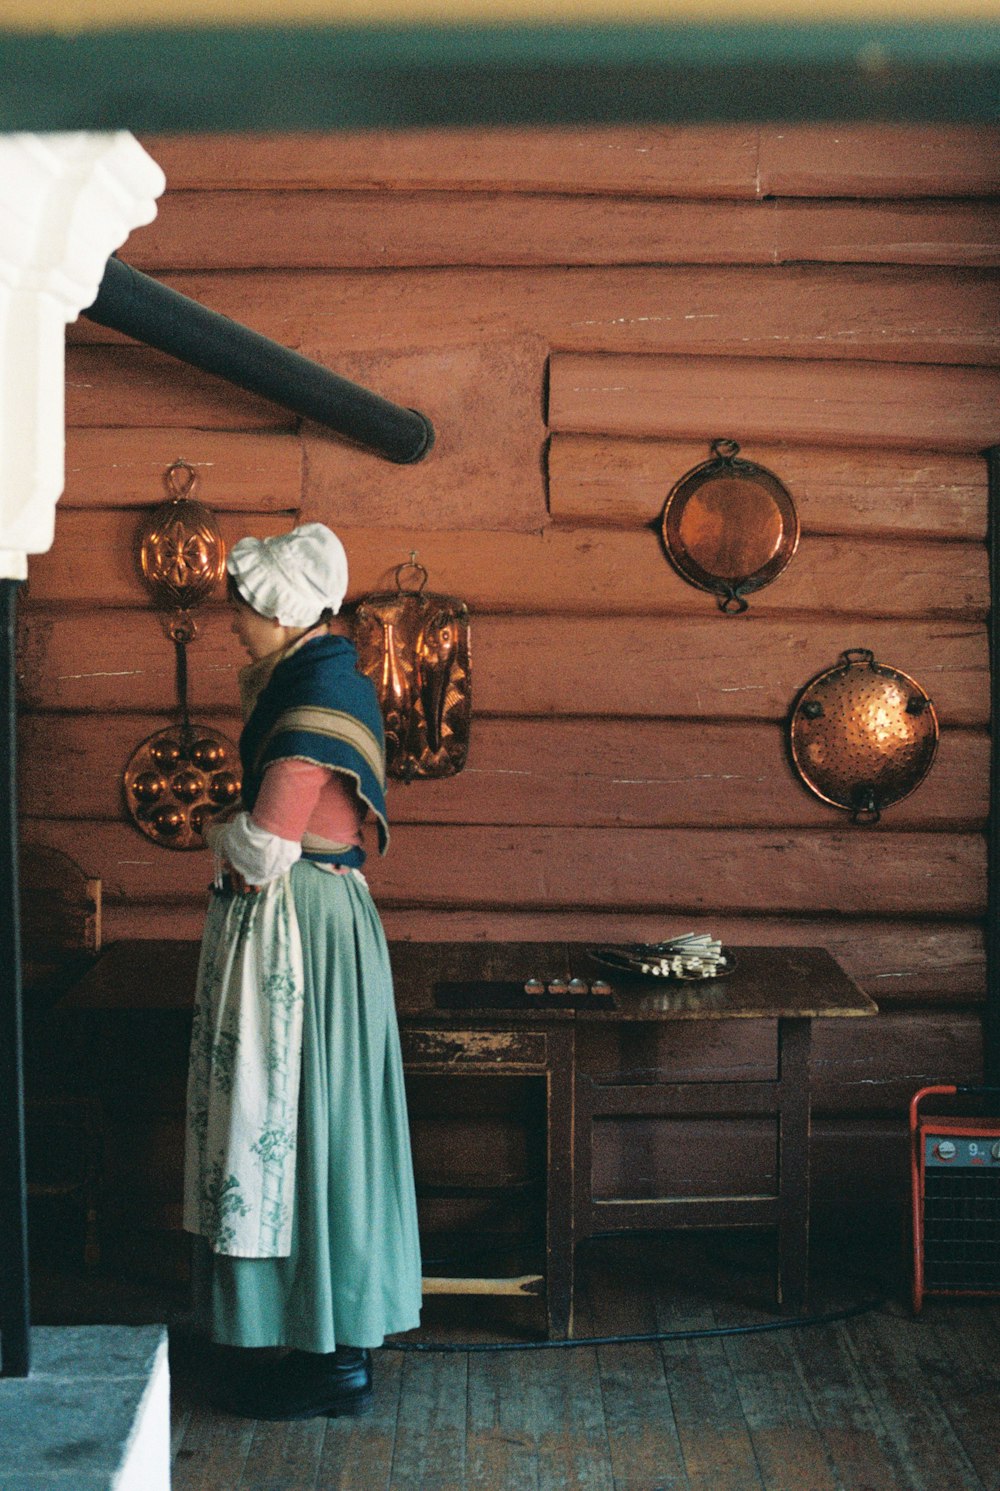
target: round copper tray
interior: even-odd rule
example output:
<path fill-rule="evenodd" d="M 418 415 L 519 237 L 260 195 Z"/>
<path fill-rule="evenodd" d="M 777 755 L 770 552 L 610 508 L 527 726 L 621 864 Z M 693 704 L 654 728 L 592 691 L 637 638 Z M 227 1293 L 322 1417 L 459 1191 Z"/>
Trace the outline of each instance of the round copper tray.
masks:
<path fill-rule="evenodd" d="M 771 583 L 791 561 L 799 541 L 799 523 L 793 500 L 782 482 L 771 472 L 752 462 L 737 458 L 740 446 L 734 441 L 714 442 L 715 458 L 695 467 L 679 480 L 666 499 L 661 521 L 661 532 L 666 554 L 677 571 L 690 583 L 717 596 L 720 609 L 731 614 L 747 610 L 746 595 Z"/>
<path fill-rule="evenodd" d="M 810 679 L 798 696 L 789 722 L 789 743 L 793 764 L 805 785 L 824 801 L 851 812 L 855 822 L 876 822 L 883 809 L 909 795 L 920 784 L 933 762 L 939 741 L 938 719 L 930 698 L 916 681 L 900 670 L 877 662 L 869 649 L 851 649 L 844 652 L 839 665 Z"/>
<path fill-rule="evenodd" d="M 237 800 L 241 787 L 239 749 L 224 735 L 194 723 L 186 731 L 179 725 L 160 730 L 143 741 L 135 750 L 125 770 L 123 780 L 126 805 L 133 822 L 148 837 L 164 847 L 180 850 L 204 849 L 203 828 L 212 816 Z"/>

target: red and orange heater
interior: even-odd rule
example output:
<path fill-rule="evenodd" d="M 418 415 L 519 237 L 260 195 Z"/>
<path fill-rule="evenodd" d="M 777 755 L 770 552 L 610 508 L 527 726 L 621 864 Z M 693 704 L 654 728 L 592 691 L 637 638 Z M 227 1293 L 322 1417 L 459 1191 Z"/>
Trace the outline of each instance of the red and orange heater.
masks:
<path fill-rule="evenodd" d="M 919 1313 L 925 1295 L 1000 1295 L 1000 1118 L 920 1113 L 920 1105 L 931 1096 L 982 1100 L 989 1095 L 1000 1100 L 1000 1088 L 943 1085 L 921 1088 L 910 1102 L 911 1167 L 914 1257 L 913 1310 Z"/>

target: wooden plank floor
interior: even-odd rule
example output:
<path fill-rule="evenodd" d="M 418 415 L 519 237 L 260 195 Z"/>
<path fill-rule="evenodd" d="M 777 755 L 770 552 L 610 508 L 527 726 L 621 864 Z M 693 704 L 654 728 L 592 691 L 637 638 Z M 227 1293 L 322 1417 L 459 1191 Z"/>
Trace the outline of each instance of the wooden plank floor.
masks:
<path fill-rule="evenodd" d="M 375 1410 L 363 1419 L 256 1425 L 216 1411 L 206 1401 L 205 1385 L 221 1364 L 192 1334 L 180 1298 L 128 1297 L 109 1280 L 72 1295 L 37 1292 L 36 1318 L 118 1317 L 149 1320 L 159 1304 L 172 1329 L 173 1491 L 527 1491 L 1000 1491 L 1000 1301 L 928 1300 L 920 1320 L 911 1318 L 903 1283 L 886 1268 L 887 1247 L 869 1267 L 847 1248 L 825 1250 L 814 1262 L 815 1310 L 834 1311 L 885 1290 L 880 1308 L 829 1324 L 761 1333 L 511 1352 L 378 1352 Z M 732 1233 L 720 1236 L 603 1240 L 582 1251 L 576 1334 L 605 1336 L 774 1323 L 767 1238 Z M 534 1302 L 434 1299 L 409 1341 L 486 1344 L 539 1338 Z"/>

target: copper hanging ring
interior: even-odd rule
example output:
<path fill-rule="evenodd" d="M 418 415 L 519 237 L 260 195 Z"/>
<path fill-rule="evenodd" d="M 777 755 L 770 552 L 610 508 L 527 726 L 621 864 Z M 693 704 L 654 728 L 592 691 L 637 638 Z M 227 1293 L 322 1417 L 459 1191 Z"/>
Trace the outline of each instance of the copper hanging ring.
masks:
<path fill-rule="evenodd" d="M 416 560 L 416 551 L 411 551 L 410 559 L 395 567 L 394 574 L 397 590 L 403 594 L 421 594 L 429 578 L 428 570 Z M 416 585 L 403 583 L 402 576 L 405 571 L 411 571 L 421 577 Z"/>
<path fill-rule="evenodd" d="M 186 612 L 179 610 L 169 620 L 166 624 L 167 633 L 170 639 L 176 643 L 186 645 L 196 640 L 199 635 L 199 627 L 195 618 Z"/>
<path fill-rule="evenodd" d="M 741 614 L 748 609 L 748 602 L 738 588 L 729 587 L 725 594 L 717 595 L 717 603 L 720 610 L 726 614 Z"/>
<path fill-rule="evenodd" d="M 198 474 L 190 464 L 178 457 L 164 473 L 163 481 L 171 500 L 183 500 L 189 498 L 193 492 L 198 482 Z"/>
<path fill-rule="evenodd" d="M 855 824 L 876 824 L 880 821 L 881 813 L 877 804 L 874 786 L 866 784 L 855 789 L 853 796 L 857 798 L 857 802 L 851 811 L 851 821 Z"/>

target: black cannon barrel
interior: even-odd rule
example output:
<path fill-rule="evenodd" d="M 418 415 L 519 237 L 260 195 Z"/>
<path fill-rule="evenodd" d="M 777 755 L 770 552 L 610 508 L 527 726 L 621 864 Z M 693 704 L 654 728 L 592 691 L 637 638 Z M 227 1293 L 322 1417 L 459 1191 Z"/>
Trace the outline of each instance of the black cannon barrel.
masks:
<path fill-rule="evenodd" d="M 320 423 L 400 464 L 419 462 L 434 445 L 432 422 L 419 412 L 395 404 L 164 285 L 111 256 L 94 303 L 82 313 L 95 322 L 120 331 Z"/>

